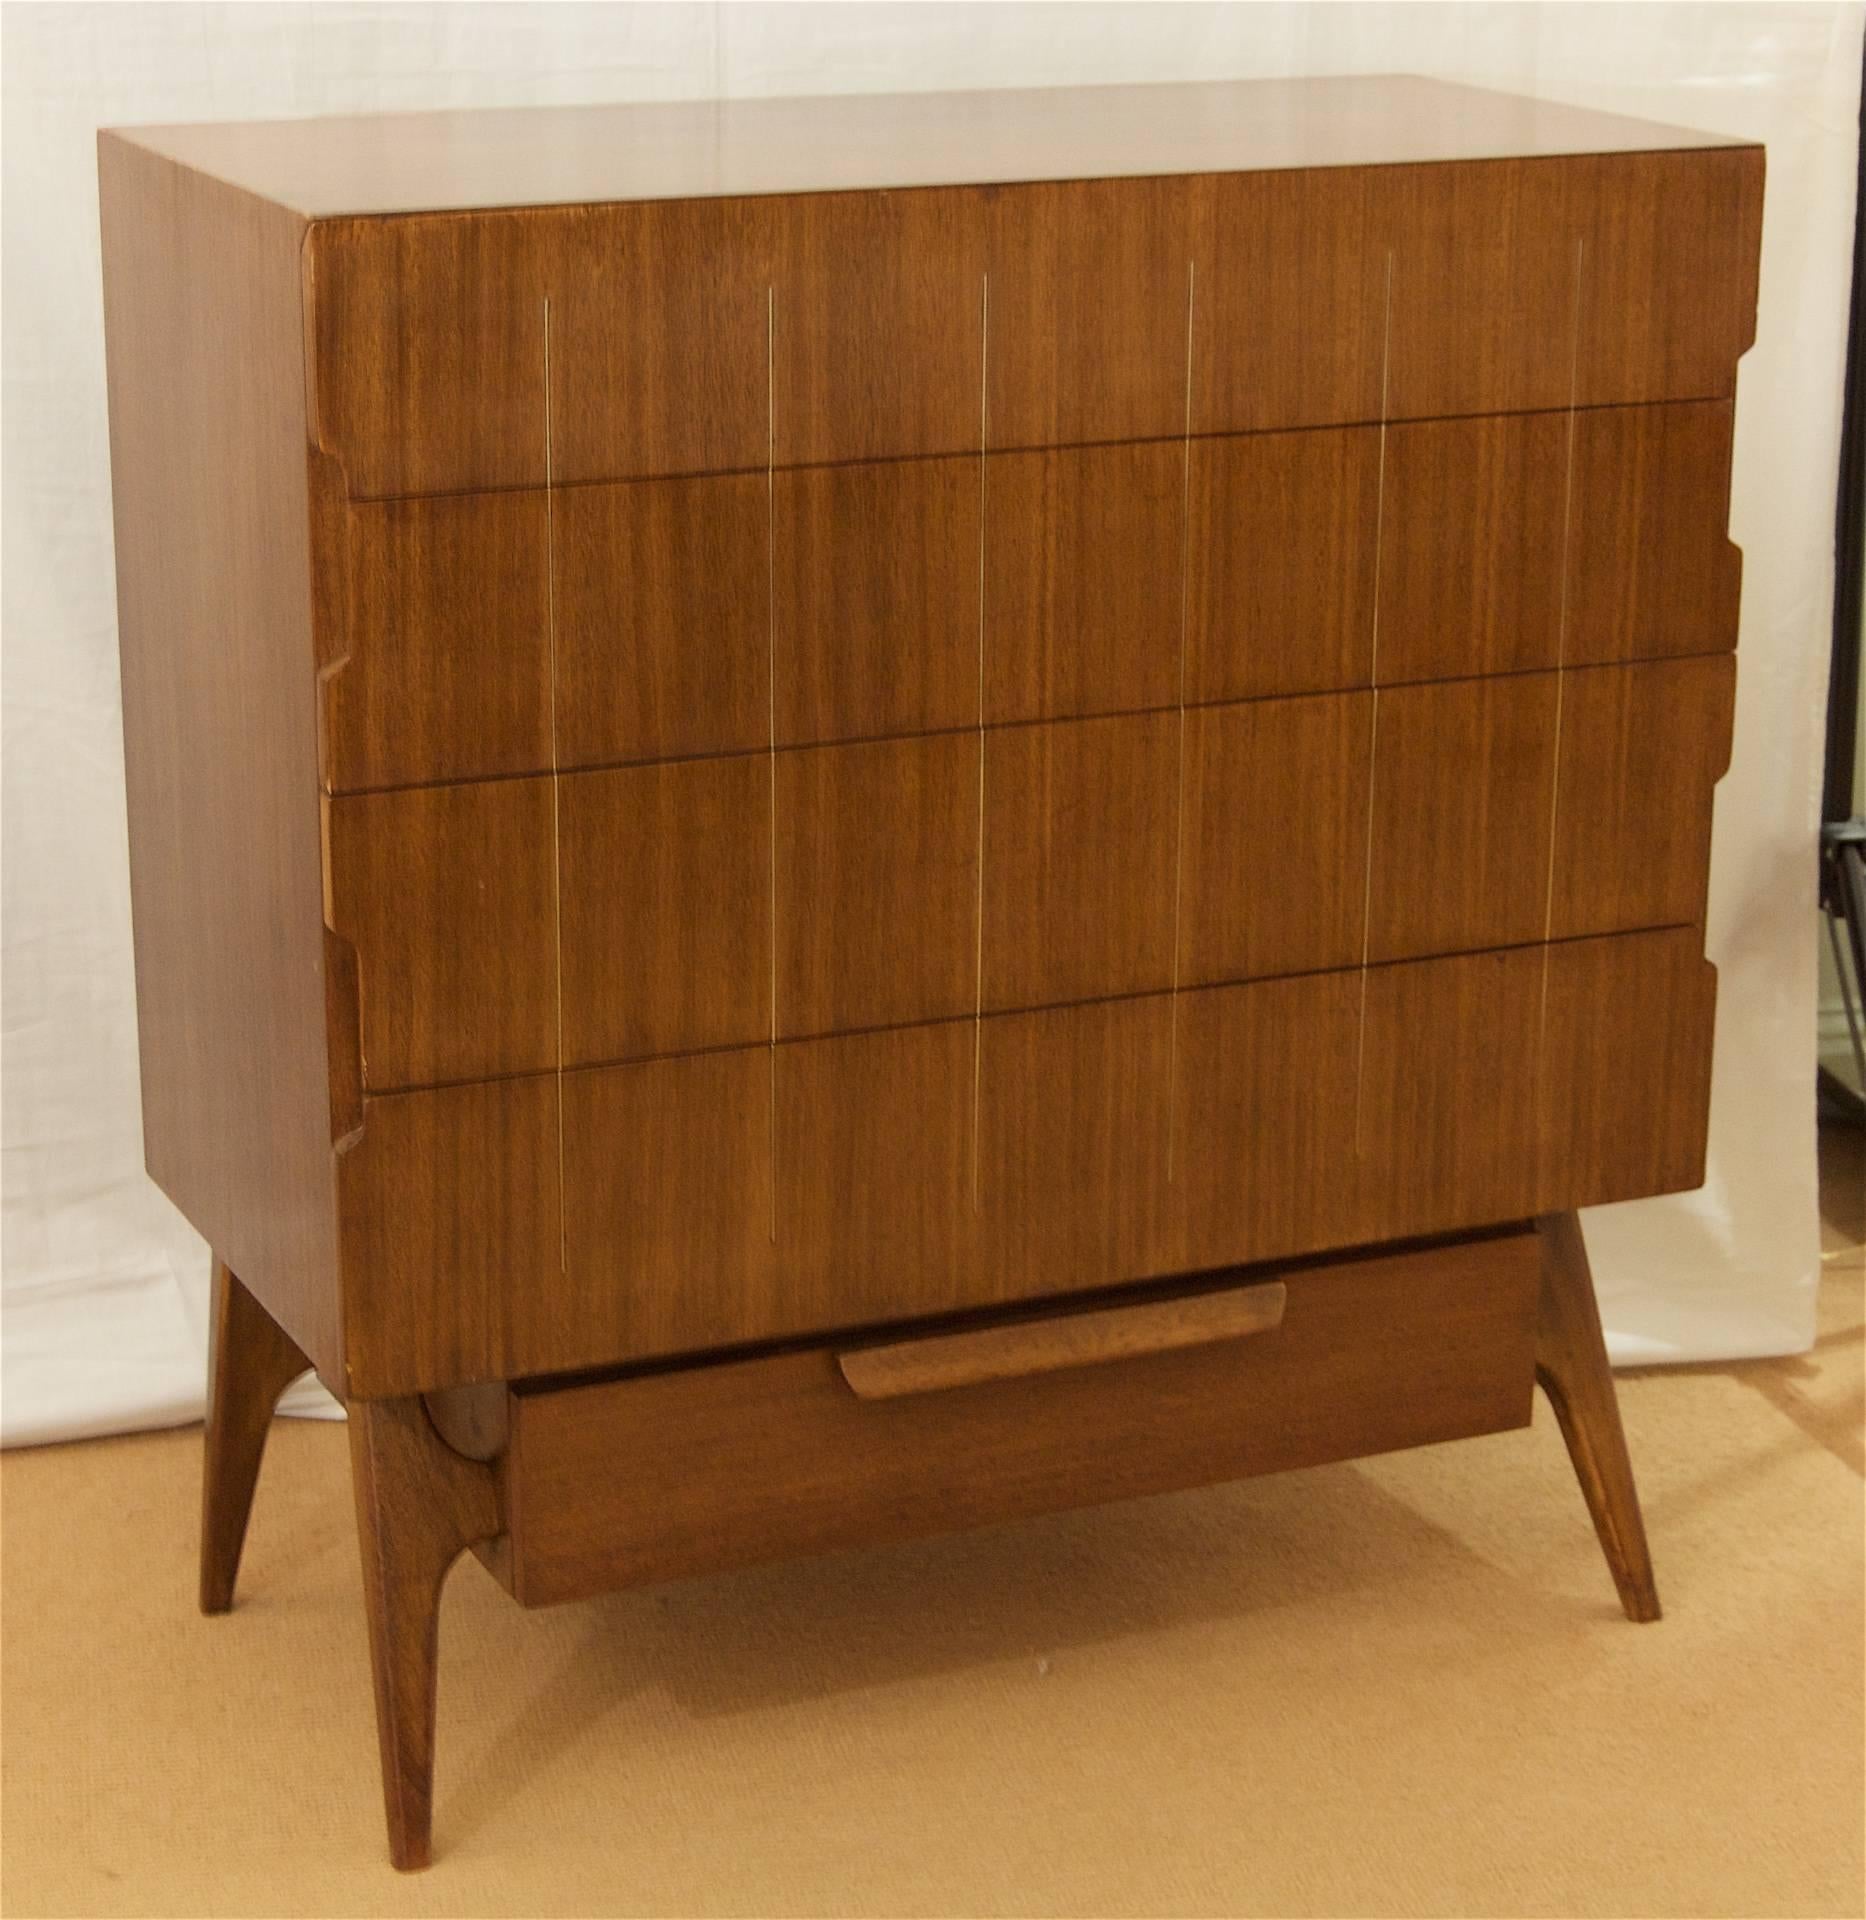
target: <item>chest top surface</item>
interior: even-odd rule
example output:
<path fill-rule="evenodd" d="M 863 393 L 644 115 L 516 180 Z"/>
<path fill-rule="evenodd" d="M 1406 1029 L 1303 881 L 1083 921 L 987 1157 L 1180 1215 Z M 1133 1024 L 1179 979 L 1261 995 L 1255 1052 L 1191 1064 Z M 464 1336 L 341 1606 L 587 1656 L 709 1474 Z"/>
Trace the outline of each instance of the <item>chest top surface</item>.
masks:
<path fill-rule="evenodd" d="M 1418 76 L 1371 76 L 473 110 L 123 129 L 116 136 L 312 218 L 591 203 L 1688 150 L 1743 144 L 1701 132 Z"/>

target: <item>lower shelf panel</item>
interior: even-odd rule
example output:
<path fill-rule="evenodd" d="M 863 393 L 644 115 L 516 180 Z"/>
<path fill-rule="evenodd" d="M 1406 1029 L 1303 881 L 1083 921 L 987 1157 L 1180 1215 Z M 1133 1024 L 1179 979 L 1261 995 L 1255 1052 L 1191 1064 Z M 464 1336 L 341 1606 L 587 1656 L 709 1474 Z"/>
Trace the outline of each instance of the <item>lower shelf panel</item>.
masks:
<path fill-rule="evenodd" d="M 1529 1422 L 1540 1251 L 1532 1229 L 1293 1270 L 1226 1276 L 1286 1297 L 1236 1336 L 964 1385 L 866 1399 L 852 1387 L 833 1345 L 558 1385 L 518 1385 L 507 1394 L 503 1489 L 507 1533 L 485 1557 L 522 1603 L 543 1604 L 779 1558 L 923 1535 L 1517 1427 Z"/>

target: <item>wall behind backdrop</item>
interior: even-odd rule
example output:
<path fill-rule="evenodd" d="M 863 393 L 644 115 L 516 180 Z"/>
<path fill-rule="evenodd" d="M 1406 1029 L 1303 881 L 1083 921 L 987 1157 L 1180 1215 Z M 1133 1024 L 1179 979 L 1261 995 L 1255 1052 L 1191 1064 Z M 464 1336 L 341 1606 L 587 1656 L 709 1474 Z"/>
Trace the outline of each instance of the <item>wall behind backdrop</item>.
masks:
<path fill-rule="evenodd" d="M 1747 552 L 1734 762 L 1719 792 L 1707 944 L 1722 971 L 1709 1182 L 1700 1194 L 1596 1211 L 1585 1222 L 1617 1359 L 1697 1359 L 1795 1351 L 1809 1343 L 1818 1263 L 1811 1081 L 1815 1034 L 1814 842 L 1831 589 L 1831 539 L 1861 63 L 1862 10 L 1838 5 L 1002 5 L 9 6 L 4 13 L 3 552 L 3 1069 L 4 1440 L 22 1442 L 193 1420 L 202 1409 L 208 1252 L 142 1174 L 116 646 L 94 145 L 98 125 L 481 105 L 1402 71 L 1501 87 L 1766 141 L 1769 151 L 1759 341 L 1739 377 L 1732 534 Z"/>

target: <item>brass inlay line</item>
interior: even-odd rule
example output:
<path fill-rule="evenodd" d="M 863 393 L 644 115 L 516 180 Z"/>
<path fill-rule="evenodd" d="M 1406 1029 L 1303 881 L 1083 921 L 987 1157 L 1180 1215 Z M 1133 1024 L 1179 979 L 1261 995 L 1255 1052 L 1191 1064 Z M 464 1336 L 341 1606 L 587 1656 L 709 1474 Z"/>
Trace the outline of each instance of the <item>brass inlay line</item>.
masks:
<path fill-rule="evenodd" d="M 979 584 L 977 690 L 977 843 L 975 911 L 975 984 L 972 1143 L 972 1201 L 975 1214 L 980 1208 L 980 1135 L 982 1112 L 982 990 L 986 767 L 985 695 L 986 589 L 989 414 L 988 409 L 989 348 L 989 272 L 981 275 L 981 376 L 979 471 Z"/>
<path fill-rule="evenodd" d="M 770 1150 L 770 1240 L 776 1243 L 778 1218 L 777 1102 L 778 972 L 777 781 L 775 717 L 775 286 L 767 286 L 767 458 L 765 470 L 767 501 L 768 827 L 769 865 L 769 1082 L 768 1127 Z"/>
<path fill-rule="evenodd" d="M 548 290 L 543 297 L 543 383 L 545 470 L 545 517 L 547 544 L 547 619 L 549 670 L 550 782 L 552 834 L 552 872 L 555 996 L 557 1176 L 560 1229 L 560 1271 L 567 1272 L 567 1197 L 563 1075 L 565 1061 L 561 889 L 561 851 L 559 775 L 557 638 L 555 624 L 554 463 L 551 361 L 551 303 Z"/>
<path fill-rule="evenodd" d="M 1386 250 L 1383 308 L 1383 336 L 1370 651 L 1371 692 L 1363 899 L 1363 932 L 1357 1036 L 1355 1108 L 1355 1149 L 1357 1158 L 1361 1152 L 1368 980 L 1370 954 L 1379 699 L 1378 640 L 1384 533 L 1384 504 L 1390 385 L 1391 309 L 1394 257 L 1391 247 Z"/>
<path fill-rule="evenodd" d="M 1538 1026 L 1538 1108 L 1541 1102 L 1540 1077 L 1541 1040 L 1545 1031 L 1550 972 L 1549 943 L 1552 937 L 1555 866 L 1560 795 L 1560 762 L 1564 714 L 1566 636 L 1578 381 L 1578 350 L 1579 318 L 1585 259 L 1585 236 L 1576 240 L 1572 297 L 1570 375 L 1567 415 L 1559 598 L 1553 754 L 1551 773 L 1551 801 L 1543 941 L 1543 960 Z"/>
<path fill-rule="evenodd" d="M 1167 1118 L 1166 1169 L 1169 1186 L 1175 1180 L 1177 1041 L 1179 1006 L 1185 767 L 1187 720 L 1187 671 L 1190 552 L 1190 474 L 1196 262 L 1189 259 L 1182 450 L 1182 570 L 1178 676 L 1176 801 Z"/>

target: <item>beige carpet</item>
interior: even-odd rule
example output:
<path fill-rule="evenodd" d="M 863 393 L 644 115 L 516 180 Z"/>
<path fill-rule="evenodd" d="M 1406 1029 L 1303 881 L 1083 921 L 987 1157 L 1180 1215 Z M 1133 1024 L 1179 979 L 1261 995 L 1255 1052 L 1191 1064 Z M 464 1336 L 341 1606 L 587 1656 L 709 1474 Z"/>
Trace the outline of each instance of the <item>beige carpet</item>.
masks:
<path fill-rule="evenodd" d="M 275 1430 L 234 1615 L 205 1621 L 192 1603 L 198 1431 L 14 1454 L 4 1461 L 4 1816 L 0 1888 L 7 1914 L 761 1914 L 1858 1915 L 1862 1910 L 1866 1633 L 1859 1198 L 1866 1174 L 1839 1164 L 1821 1345 L 1810 1359 L 1627 1377 L 1622 1391 L 1668 1618 L 1646 1629 L 1623 1623 L 1547 1409 L 1530 1432 L 884 1552 L 863 1553 L 526 1615 L 469 1560 L 445 1602 L 435 1869 L 403 1879 L 384 1863 L 370 1694 L 342 1429 L 287 1421 Z"/>

